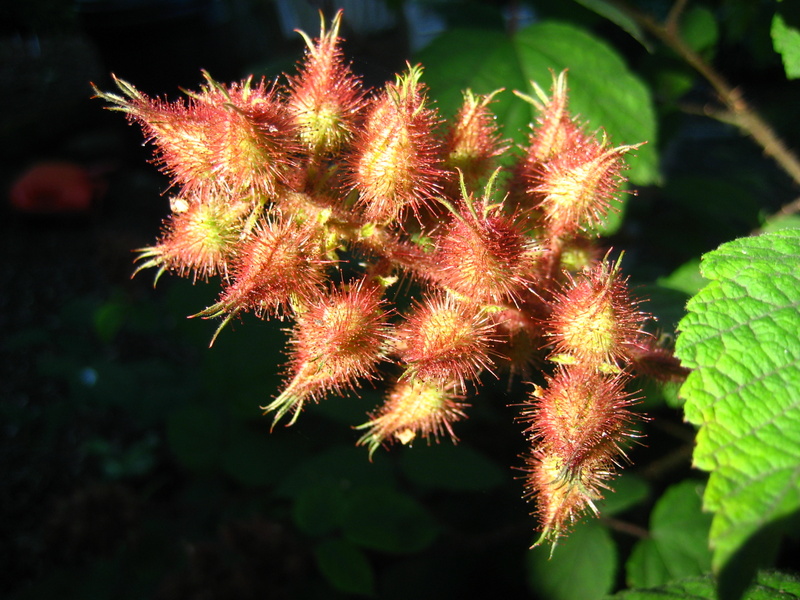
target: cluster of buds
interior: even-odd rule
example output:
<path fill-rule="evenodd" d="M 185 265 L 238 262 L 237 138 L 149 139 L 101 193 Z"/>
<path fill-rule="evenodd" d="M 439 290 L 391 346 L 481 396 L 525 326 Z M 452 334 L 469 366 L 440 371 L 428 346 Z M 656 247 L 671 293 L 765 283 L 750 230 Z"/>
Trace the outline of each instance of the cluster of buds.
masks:
<path fill-rule="evenodd" d="M 465 93 L 462 107 L 448 128 L 428 99 L 421 66 L 411 66 L 382 89 L 368 92 L 342 57 L 339 13 L 314 41 L 302 33 L 308 48 L 295 76 L 271 84 L 251 79 L 225 86 L 207 75 L 201 90 L 175 102 L 148 97 L 123 80 L 114 79 L 121 93 L 95 93 L 140 126 L 156 149 L 156 164 L 172 178 L 170 212 L 156 245 L 139 250 L 137 271 L 148 268 L 205 281 L 213 277 L 222 285 L 217 302 L 194 315 L 220 321 L 212 342 L 226 323 L 244 314 L 291 321 L 285 387 L 263 409 L 277 422 L 294 423 L 306 405 L 356 391 L 365 381 L 385 388 L 385 399 L 358 428 L 370 456 L 381 447 L 455 436 L 454 424 L 468 415 L 468 397 L 486 374 L 498 376 L 502 369 L 530 380 L 533 391 L 521 414 L 532 449 L 526 457 L 526 493 L 537 502 L 543 538 L 554 542 L 599 496 L 623 455 L 625 437 L 633 435 L 629 379 L 651 354 L 667 365 L 670 357 L 641 333 L 645 316 L 629 296 L 619 262 L 612 262 L 596 248 L 596 226 L 609 214 L 622 182 L 623 156 L 635 146 L 610 147 L 604 135 L 589 134 L 568 111 L 566 73 L 555 76 L 550 95 L 534 84 L 536 97 L 522 96 L 540 110 L 527 144 L 515 152 L 513 168 L 499 166 L 512 146 L 503 139 L 490 108 L 497 94 Z M 419 296 L 411 303 L 397 303 L 399 279 L 411 280 Z"/>
<path fill-rule="evenodd" d="M 530 424 L 525 432 L 532 442 L 530 454 L 526 457 L 526 493 L 536 500 L 542 534 L 536 544 L 546 541 L 555 542 L 577 518 L 588 509 L 597 514 L 596 504 L 624 454 L 624 440 L 637 435 L 631 427 L 634 415 L 628 408 L 636 399 L 625 390 L 633 372 L 632 349 L 646 346 L 646 334 L 642 329 L 646 315 L 636 309 L 636 302 L 630 298 L 625 280 L 620 277 L 619 264 L 604 261 L 574 276 L 568 276 L 562 290 L 554 294 L 551 311 L 544 324 L 551 352 L 549 358 L 555 365 L 554 372 L 546 377 L 546 388 L 535 385 L 523 408 L 520 420 Z"/>

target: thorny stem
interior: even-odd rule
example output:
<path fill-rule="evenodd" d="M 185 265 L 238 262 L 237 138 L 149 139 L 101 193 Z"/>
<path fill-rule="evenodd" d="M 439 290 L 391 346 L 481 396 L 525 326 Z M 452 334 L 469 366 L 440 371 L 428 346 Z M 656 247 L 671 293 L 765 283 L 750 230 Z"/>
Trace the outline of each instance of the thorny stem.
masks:
<path fill-rule="evenodd" d="M 676 0 L 667 18 L 663 24 L 657 21 L 653 17 L 634 8 L 621 0 L 617 0 L 614 4 L 675 52 L 711 84 L 721 101 L 730 113 L 723 119 L 734 124 L 745 133 L 751 136 L 763 149 L 766 154 L 774 159 L 796 184 L 800 185 L 800 161 L 771 127 L 745 99 L 741 89 L 731 86 L 721 74 L 717 71 L 686 43 L 680 33 L 679 26 L 680 16 L 688 1 Z M 784 216 L 800 211 L 800 201 L 794 201 L 777 212 L 775 216 Z M 712 110 L 705 110 L 706 114 L 719 119 Z"/>

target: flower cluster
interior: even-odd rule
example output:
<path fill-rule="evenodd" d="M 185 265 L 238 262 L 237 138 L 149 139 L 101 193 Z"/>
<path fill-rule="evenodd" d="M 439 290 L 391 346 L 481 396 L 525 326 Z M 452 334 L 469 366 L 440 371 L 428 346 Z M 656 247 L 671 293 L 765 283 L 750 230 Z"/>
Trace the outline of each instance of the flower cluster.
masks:
<path fill-rule="evenodd" d="M 120 93 L 95 92 L 137 124 L 155 147 L 158 166 L 172 178 L 171 212 L 155 245 L 139 250 L 137 271 L 148 268 L 205 281 L 214 276 L 222 284 L 218 300 L 194 316 L 220 320 L 215 338 L 228 321 L 246 313 L 291 321 L 285 387 L 263 408 L 277 423 L 286 417 L 292 425 L 307 404 L 354 391 L 365 381 L 384 382 L 385 400 L 358 429 L 370 456 L 382 446 L 455 436 L 454 424 L 468 415 L 470 395 L 486 373 L 496 375 L 502 370 L 538 381 L 520 413 L 531 448 L 525 459 L 526 493 L 536 501 L 544 540 L 554 541 L 598 499 L 621 459 L 635 418 L 628 384 L 639 367 L 669 366 L 671 357 L 642 332 L 645 316 L 631 298 L 618 261 L 602 258 L 593 233 L 612 208 L 622 182 L 623 157 L 636 146 L 611 147 L 603 134 L 590 134 L 568 111 L 566 73 L 555 75 L 550 95 L 534 84 L 535 97 L 522 96 L 539 109 L 527 143 L 512 156 L 490 110 L 497 94 L 464 93 L 462 108 L 447 127 L 426 95 L 422 66 L 410 66 L 382 89 L 368 92 L 346 62 L 340 48 L 340 12 L 314 41 L 302 33 L 308 48 L 296 74 L 283 83 L 244 81 L 225 86 L 205 74 L 205 85 L 185 99 L 173 102 L 147 97 L 126 81 L 115 79 Z M 395 283 L 401 278 L 413 281 L 420 295 L 401 310 Z M 355 255 L 360 261 L 342 269 L 345 258 Z"/>

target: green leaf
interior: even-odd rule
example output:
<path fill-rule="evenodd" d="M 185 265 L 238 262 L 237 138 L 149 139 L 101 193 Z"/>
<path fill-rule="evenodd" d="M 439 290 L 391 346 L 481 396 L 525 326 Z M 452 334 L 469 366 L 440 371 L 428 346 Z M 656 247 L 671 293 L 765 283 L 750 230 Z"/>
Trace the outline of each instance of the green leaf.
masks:
<path fill-rule="evenodd" d="M 551 600 L 592 600 L 604 597 L 614 586 L 618 561 L 616 545 L 607 529 L 597 519 L 580 523 L 562 542 L 561 539 L 550 557 L 550 548 L 541 546 L 528 551 L 527 564 L 529 586 L 542 597 Z"/>
<path fill-rule="evenodd" d="M 254 431 L 238 423 L 235 430 L 231 432 L 229 442 L 221 454 L 221 465 L 225 473 L 244 486 L 264 486 L 274 484 L 289 473 L 293 466 L 303 455 L 304 448 L 293 438 L 276 434 L 272 436 L 268 430 Z"/>
<path fill-rule="evenodd" d="M 683 17 L 681 25 L 681 34 L 684 40 L 695 52 L 702 53 L 713 48 L 717 42 L 719 33 L 717 23 L 717 19 L 709 9 L 703 7 L 695 6 L 689 9 Z"/>
<path fill-rule="evenodd" d="M 649 589 L 636 589 L 619 592 L 609 598 L 616 600 L 718 600 L 712 575 L 690 578 Z M 766 571 L 758 574 L 755 584 L 747 590 L 742 600 L 795 600 L 800 599 L 800 580 L 795 576 L 774 571 Z"/>
<path fill-rule="evenodd" d="M 630 170 L 625 174 L 636 184 L 658 182 L 657 132 L 654 107 L 648 87 L 628 69 L 620 55 L 608 44 L 581 28 L 563 23 L 539 22 L 518 31 L 513 37 L 485 30 L 451 30 L 438 37 L 416 57 L 425 67 L 424 79 L 445 116 L 453 116 L 462 102 L 462 90 L 469 88 L 475 93 L 486 94 L 501 88 L 507 89 L 492 106 L 506 136 L 523 145 L 529 132 L 528 124 L 536 119 L 536 109 L 509 92 L 515 89 L 527 94 L 531 92 L 530 82 L 534 81 L 546 90 L 550 88 L 553 74 L 569 68 L 570 105 L 572 112 L 588 124 L 589 130 L 605 129 L 613 145 L 625 145 L 649 142 L 627 157 Z"/>
<path fill-rule="evenodd" d="M 762 232 L 767 232 L 776 231 L 781 229 L 794 228 L 800 228 L 800 216 L 796 215 L 789 215 L 774 218 L 767 221 L 762 228 Z"/>
<path fill-rule="evenodd" d="M 612 516 L 616 514 L 622 513 L 643 501 L 648 497 L 650 491 L 647 483 L 644 479 L 634 474 L 626 473 L 613 481 L 613 491 L 606 492 L 603 499 L 598 504 L 598 509 L 601 515 L 606 516 Z"/>
<path fill-rule="evenodd" d="M 374 574 L 368 559 L 360 549 L 345 539 L 329 539 L 321 542 L 314 548 L 314 556 L 318 567 L 332 587 L 343 593 L 370 596 L 374 595 Z"/>
<path fill-rule="evenodd" d="M 617 25 L 629 34 L 640 43 L 649 51 L 651 51 L 651 46 L 647 41 L 643 31 L 636 20 L 631 17 L 629 13 L 619 8 L 619 6 L 607 0 L 576 0 L 576 2 L 604 17 Z"/>
<path fill-rule="evenodd" d="M 434 541 L 439 532 L 439 526 L 426 509 L 411 497 L 387 488 L 365 487 L 355 489 L 349 496 L 342 515 L 342 526 L 346 539 L 363 547 L 393 553 L 412 553 L 424 549 Z"/>
<path fill-rule="evenodd" d="M 687 303 L 688 313 L 680 323 L 676 351 L 684 365 L 694 370 L 681 388 L 687 420 L 700 427 L 694 457 L 695 466 L 711 473 L 704 497 L 704 509 L 714 513 L 710 535 L 715 573 L 719 573 L 749 538 L 770 523 L 796 512 L 800 504 L 800 230 L 789 229 L 729 242 L 702 257 L 701 274 L 712 281 Z"/>
<path fill-rule="evenodd" d="M 643 310 L 655 318 L 654 328 L 657 335 L 672 335 L 679 321 L 685 314 L 685 305 L 691 294 L 666 286 L 660 285 L 661 279 L 658 285 L 646 285 L 638 286 L 635 291 L 637 297 L 645 299 L 641 305 Z"/>
<path fill-rule="evenodd" d="M 107 343 L 114 339 L 124 323 L 126 314 L 131 308 L 124 303 L 116 300 L 112 300 L 102 305 L 95 311 L 93 321 L 94 327 L 98 336 L 102 341 Z"/>
<path fill-rule="evenodd" d="M 306 487 L 296 498 L 293 505 L 293 518 L 295 523 L 301 531 L 312 536 L 324 535 L 332 532 L 341 525 L 346 498 L 345 490 L 341 486 L 328 483 Z"/>
<path fill-rule="evenodd" d="M 692 260 L 679 267 L 668 276 L 659 278 L 656 282 L 658 286 L 682 292 L 689 295 L 694 295 L 708 282 L 700 275 L 699 260 Z"/>
<path fill-rule="evenodd" d="M 389 462 L 384 455 L 375 455 L 372 462 L 368 461 L 366 450 L 354 446 L 334 445 L 302 462 L 282 480 L 275 493 L 287 497 L 295 498 L 307 488 L 323 484 L 329 484 L 344 488 L 360 486 L 393 486 L 394 479 Z"/>
<path fill-rule="evenodd" d="M 800 29 L 789 25 L 781 14 L 776 14 L 773 18 L 771 29 L 771 34 L 775 51 L 781 55 L 783 62 L 787 78 L 792 79 L 800 78 Z"/>
<path fill-rule="evenodd" d="M 634 587 L 653 587 L 690 576 L 700 575 L 709 571 L 711 566 L 711 554 L 707 539 L 712 516 L 702 512 L 701 502 L 702 486 L 693 481 L 684 481 L 666 490 L 653 509 L 650 525 L 650 537 L 639 541 L 635 546 L 626 566 L 628 584 Z"/>
<path fill-rule="evenodd" d="M 400 465 L 405 475 L 413 482 L 426 487 L 456 491 L 486 491 L 503 483 L 506 479 L 503 469 L 472 448 L 462 445 L 445 444 L 416 447 L 402 455 Z"/>

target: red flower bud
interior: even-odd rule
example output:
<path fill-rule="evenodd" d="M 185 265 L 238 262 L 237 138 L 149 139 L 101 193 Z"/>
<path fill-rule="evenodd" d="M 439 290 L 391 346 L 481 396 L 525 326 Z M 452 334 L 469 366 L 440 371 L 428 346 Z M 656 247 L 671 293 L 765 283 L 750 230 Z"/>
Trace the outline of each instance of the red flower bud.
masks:
<path fill-rule="evenodd" d="M 610 376 L 575 365 L 557 368 L 555 376 L 547 378 L 546 389 L 537 388 L 531 396 L 532 410 L 523 410 L 522 420 L 533 422 L 526 432 L 531 434 L 534 441 L 560 457 L 565 469 L 576 470 L 586 461 L 592 462 L 600 458 L 604 462 L 614 462 L 614 457 L 621 453 L 619 443 L 632 416 L 627 408 L 633 402 L 624 388 L 628 376 L 620 374 Z"/>
<path fill-rule="evenodd" d="M 535 268 L 539 253 L 534 241 L 526 236 L 511 217 L 502 213 L 502 204 L 491 204 L 491 180 L 481 201 L 476 201 L 462 184 L 463 201 L 466 210 L 458 211 L 454 209 L 451 219 L 443 233 L 436 238 L 437 251 L 433 258 L 437 265 L 436 278 L 444 287 L 469 301 L 484 304 L 501 304 L 505 302 L 517 302 L 524 290 L 529 290 L 535 277 Z"/>
<path fill-rule="evenodd" d="M 539 99 L 516 93 L 540 110 L 536 125 L 531 134 L 525 156 L 518 166 L 512 188 L 526 199 L 521 203 L 528 208 L 540 211 L 550 235 L 557 238 L 570 237 L 582 230 L 587 231 L 599 225 L 612 207 L 611 203 L 624 180 L 620 175 L 623 168 L 622 156 L 639 145 L 607 149 L 605 135 L 600 142 L 593 136 L 586 135 L 568 111 L 566 71 L 562 71 L 554 80 L 550 98 L 537 84 L 531 83 Z"/>
<path fill-rule="evenodd" d="M 624 167 L 622 156 L 639 145 L 607 149 L 605 137 L 600 143 L 595 138 L 584 137 L 577 143 L 568 147 L 542 166 L 539 180 L 527 191 L 542 200 L 539 204 L 547 228 L 553 236 L 560 237 L 572 235 L 581 230 L 589 230 L 600 225 L 612 207 L 612 201 L 624 180 L 619 174 Z"/>
<path fill-rule="evenodd" d="M 494 117 L 488 107 L 501 89 L 487 95 L 475 95 L 468 89 L 464 94 L 464 101 L 448 133 L 445 144 L 445 153 L 447 166 L 462 173 L 468 188 L 474 186 L 480 178 L 487 176 L 494 167 L 495 158 L 500 156 L 510 147 L 507 141 L 501 139 Z"/>
<path fill-rule="evenodd" d="M 467 407 L 462 397 L 456 394 L 452 384 L 431 384 L 416 380 L 396 382 L 383 406 L 374 414 L 370 416 L 370 421 L 358 427 L 368 431 L 358 440 L 358 445 L 368 446 L 370 456 L 384 443 L 400 442 L 409 445 L 417 436 L 424 437 L 429 443 L 432 436 L 437 442 L 439 437 L 448 434 L 453 441 L 457 439 L 452 430 L 452 423 L 467 417 L 462 409 Z"/>
<path fill-rule="evenodd" d="M 345 389 L 354 389 L 358 378 L 371 378 L 378 362 L 386 358 L 389 328 L 381 298 L 382 288 L 361 281 L 344 289 L 337 289 L 313 301 L 300 312 L 292 332 L 289 382 L 283 392 L 263 410 L 275 413 L 274 424 L 290 410 L 295 412 L 290 424 L 294 423 L 307 398 L 316 401 L 331 391 L 340 393 Z"/>
<path fill-rule="evenodd" d="M 637 310 L 638 302 L 631 299 L 626 280 L 619 275 L 619 262 L 613 264 L 603 261 L 589 271 L 585 271 L 575 276 L 569 275 L 566 287 L 554 297 L 552 313 L 546 323 L 547 332 L 554 345 L 554 359 L 563 362 L 577 362 L 593 369 L 614 371 L 626 361 L 632 346 L 637 345 L 643 335 L 642 326 L 648 315 Z"/>
<path fill-rule="evenodd" d="M 568 533 L 572 525 L 586 514 L 588 508 L 595 514 L 599 514 L 594 503 L 602 499 L 601 490 L 604 486 L 604 480 L 608 478 L 608 473 L 605 465 L 587 465 L 575 472 L 564 469 L 563 461 L 559 456 L 536 450 L 527 458 L 525 468 L 528 473 L 525 482 L 525 499 L 536 502 L 535 514 L 539 520 L 541 535 L 532 547 L 548 542 L 555 546 L 559 538 Z"/>
<path fill-rule="evenodd" d="M 291 86 L 288 107 L 303 143 L 313 154 L 318 155 L 338 152 L 350 141 L 354 133 L 356 117 L 364 104 L 364 95 L 359 81 L 344 62 L 338 36 L 342 13 L 341 9 L 332 21 L 330 30 L 326 32 L 323 20 L 319 38 L 312 42 L 305 33 L 299 32 L 307 44 L 306 56 L 298 76 L 290 79 Z"/>
<path fill-rule="evenodd" d="M 157 245 L 139 250 L 138 260 L 144 261 L 137 268 L 133 275 L 146 268 L 158 267 L 156 281 L 165 270 L 175 271 L 181 276 L 191 275 L 194 280 L 198 278 L 205 280 L 210 276 L 220 274 L 227 279 L 229 265 L 239 245 L 245 218 L 252 210 L 252 205 L 244 202 L 235 203 L 225 200 L 187 202 L 179 197 L 173 204 L 182 206 L 183 210 L 173 213 L 165 223 L 162 235 Z"/>
<path fill-rule="evenodd" d="M 278 99 L 273 88 L 268 88 L 264 80 L 254 87 L 250 78 L 226 88 L 204 73 L 208 84 L 198 93 L 190 93 L 190 100 L 171 103 L 149 98 L 123 80 L 114 78 L 124 97 L 96 91 L 98 96 L 117 106 L 113 109 L 128 113 L 129 118 L 140 123 L 149 139 L 154 142 L 158 150 L 163 170 L 173 176 L 176 182 L 188 189 L 202 192 L 211 189 L 222 189 L 240 196 L 251 191 L 271 197 L 276 196 L 280 187 L 287 184 L 289 168 L 295 165 L 294 155 L 298 149 L 290 116 Z"/>
<path fill-rule="evenodd" d="M 452 295 L 439 294 L 425 298 L 424 302 L 418 305 L 397 332 L 397 349 L 401 358 L 408 366 L 403 378 L 420 379 L 433 385 L 442 385 L 453 380 L 459 389 L 464 390 L 466 380 L 476 380 L 484 369 L 489 369 L 493 364 L 489 356 L 494 330 L 492 321 L 487 313 L 474 304 L 458 302 Z"/>
<path fill-rule="evenodd" d="M 568 109 L 567 71 L 565 70 L 557 75 L 553 74 L 553 81 L 550 97 L 535 81 L 531 83 L 537 98 L 531 97 L 516 91 L 515 94 L 527 101 L 540 111 L 536 120 L 536 124 L 529 138 L 529 143 L 525 158 L 525 162 L 528 168 L 543 164 L 573 145 L 576 136 L 580 136 L 580 128 L 573 119 Z"/>
<path fill-rule="evenodd" d="M 422 71 L 421 66 L 412 67 L 393 84 L 387 84 L 386 89 L 371 105 L 363 130 L 357 141 L 355 154 L 351 167 L 351 181 L 359 196 L 358 203 L 363 209 L 364 218 L 369 221 L 388 223 L 396 220 L 404 208 L 414 211 L 442 188 L 440 179 L 447 173 L 440 169 L 440 146 L 431 133 L 438 123 L 435 112 L 427 108 L 424 86 L 419 81 Z"/>
<path fill-rule="evenodd" d="M 228 321 L 241 312 L 252 312 L 261 317 L 275 316 L 282 317 L 288 310 L 292 302 L 306 304 L 316 297 L 326 277 L 324 269 L 331 262 L 322 255 L 321 242 L 315 234 L 316 230 L 308 225 L 300 225 L 291 220 L 274 217 L 258 224 L 237 255 L 233 270 L 232 283 L 224 289 L 218 302 L 196 315 L 206 318 L 225 316 L 215 336 Z"/>
<path fill-rule="evenodd" d="M 587 508 L 596 513 L 594 502 L 602 497 L 602 489 L 607 487 L 606 481 L 613 477 L 614 468 L 625 455 L 621 445 L 623 438 L 637 435 L 629 428 L 634 415 L 627 408 L 636 401 L 623 389 L 628 378 L 624 373 L 610 376 L 576 365 L 559 368 L 553 377 L 547 379 L 547 389 L 542 389 L 537 386 L 521 416 L 522 421 L 532 423 L 526 431 L 535 445 L 527 460 L 526 495 L 537 500 L 538 512 L 543 534 L 537 544 L 546 541 L 556 542 L 572 522 L 581 517 Z"/>

